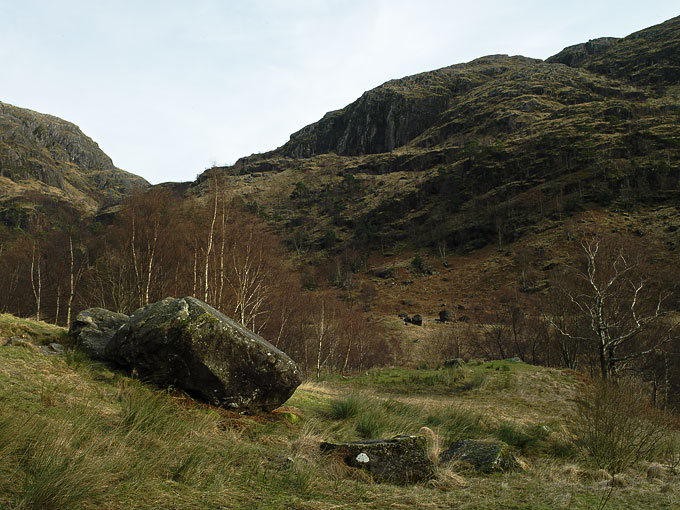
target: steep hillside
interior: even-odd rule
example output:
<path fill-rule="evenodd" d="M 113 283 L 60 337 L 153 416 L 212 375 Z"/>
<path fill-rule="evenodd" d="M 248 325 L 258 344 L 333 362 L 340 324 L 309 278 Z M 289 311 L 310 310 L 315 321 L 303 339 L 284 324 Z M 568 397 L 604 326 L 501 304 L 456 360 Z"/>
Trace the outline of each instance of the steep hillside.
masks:
<path fill-rule="evenodd" d="M 255 208 L 275 223 L 298 251 L 339 250 L 344 248 L 392 250 L 396 243 L 469 251 L 493 242 L 502 245 L 521 237 L 542 221 L 559 221 L 579 211 L 601 208 L 631 211 L 677 198 L 680 169 L 680 87 L 677 74 L 680 64 L 680 17 L 659 25 L 622 39 L 601 39 L 567 49 L 546 61 L 516 56 L 495 55 L 390 82 L 363 94 L 358 100 L 292 135 L 289 142 L 275 151 L 243 158 L 232 167 L 215 168 Z M 200 177 L 195 188 L 199 193 L 208 179 L 209 171 Z"/>
<path fill-rule="evenodd" d="M 53 116 L 42 114 L 0 102 L 0 213 L 2 221 L 7 225 L 24 227 L 31 216 L 51 215 L 55 209 L 71 210 L 79 215 L 91 215 L 104 205 L 116 201 L 137 189 L 143 189 L 149 185 L 144 179 L 115 167 L 112 161 L 93 140 L 86 136 L 76 125 Z"/>

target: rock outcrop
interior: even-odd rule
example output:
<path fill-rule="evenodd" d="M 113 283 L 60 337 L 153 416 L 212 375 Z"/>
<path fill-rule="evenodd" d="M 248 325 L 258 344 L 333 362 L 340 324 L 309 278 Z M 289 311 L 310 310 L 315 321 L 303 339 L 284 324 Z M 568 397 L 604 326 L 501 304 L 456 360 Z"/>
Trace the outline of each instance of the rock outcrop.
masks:
<path fill-rule="evenodd" d="M 620 39 L 612 38 L 600 38 L 566 48 L 556 55 L 546 59 L 550 63 L 562 63 L 572 67 L 578 67 L 596 73 L 630 81 L 640 85 L 653 85 L 660 89 L 666 86 L 676 84 L 680 77 L 680 63 L 678 57 L 680 53 L 680 15 L 660 24 L 639 31 Z"/>
<path fill-rule="evenodd" d="M 240 412 L 253 414 L 270 411 L 286 401 L 301 382 L 299 369 L 292 359 L 265 340 L 206 304 L 192 297 L 168 298 L 135 311 L 124 326 L 118 330 L 106 349 L 106 356 L 111 360 L 134 371 L 141 377 L 161 386 L 175 386 L 208 403 Z"/>
<path fill-rule="evenodd" d="M 77 315 L 70 328 L 69 333 L 75 340 L 76 348 L 85 352 L 93 358 L 102 360 L 106 358 L 106 348 L 108 344 L 119 329 L 128 322 L 129 318 L 127 315 L 110 311 L 100 308 L 91 308 L 82 311 Z"/>
<path fill-rule="evenodd" d="M 321 451 L 328 454 L 333 453 L 342 457 L 343 461 L 348 465 L 355 468 L 364 469 L 370 473 L 375 481 L 401 485 L 425 481 L 434 477 L 434 463 L 428 458 L 426 437 L 420 435 L 410 436 L 397 436 L 391 439 L 370 440 L 337 444 L 325 442 L 321 444 Z"/>

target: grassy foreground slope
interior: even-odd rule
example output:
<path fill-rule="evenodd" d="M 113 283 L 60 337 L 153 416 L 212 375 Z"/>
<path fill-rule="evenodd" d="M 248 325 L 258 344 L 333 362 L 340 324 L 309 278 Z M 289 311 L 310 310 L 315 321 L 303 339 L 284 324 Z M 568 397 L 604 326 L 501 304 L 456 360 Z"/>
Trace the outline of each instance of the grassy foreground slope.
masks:
<path fill-rule="evenodd" d="M 433 370 L 382 369 L 349 379 L 332 379 L 302 384 L 284 408 L 263 416 L 247 417 L 200 404 L 171 389 L 158 391 L 71 351 L 62 356 L 45 356 L 25 344 L 0 346 L 0 508 L 164 508 L 168 509 L 263 508 L 325 509 L 330 508 L 613 508 L 676 508 L 680 497 L 680 483 L 676 473 L 648 480 L 644 462 L 624 472 L 621 487 L 613 488 L 602 482 L 597 467 L 581 456 L 568 431 L 576 397 L 584 383 L 578 374 L 505 361 L 470 363 L 461 368 Z M 510 443 L 527 465 L 526 471 L 481 476 L 459 464 L 439 469 L 437 478 L 426 484 L 404 487 L 372 483 L 363 472 L 355 472 L 319 455 L 318 446 L 321 440 L 350 440 L 416 432 L 423 425 L 436 431 L 441 448 L 458 438 L 502 439 Z M 0 339 L 16 334 L 17 324 L 5 314 L 0 322 Z M 30 340 L 33 331 L 45 328 L 39 323 L 21 320 L 24 336 Z M 34 339 L 40 344 L 63 337 L 63 331 L 56 327 L 51 334 Z"/>

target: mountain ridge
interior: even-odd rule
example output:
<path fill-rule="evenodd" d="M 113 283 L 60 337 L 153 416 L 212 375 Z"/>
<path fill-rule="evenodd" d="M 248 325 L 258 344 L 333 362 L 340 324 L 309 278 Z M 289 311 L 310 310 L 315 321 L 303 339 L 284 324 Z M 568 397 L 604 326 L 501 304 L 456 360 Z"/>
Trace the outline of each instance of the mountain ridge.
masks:
<path fill-rule="evenodd" d="M 46 114 L 0 102 L 0 179 L 3 184 L 3 190 L 0 194 L 0 207 L 4 208 L 3 221 L 11 226 L 25 226 L 29 217 L 46 214 L 39 212 L 35 202 L 42 202 L 47 209 L 57 208 L 70 209 L 78 215 L 92 216 L 100 209 L 123 198 L 134 191 L 147 188 L 149 184 L 145 179 L 115 167 L 111 158 L 102 151 L 96 142 L 82 132 L 78 126 L 53 115 Z"/>
<path fill-rule="evenodd" d="M 570 47 L 545 61 L 519 56 L 493 55 L 388 82 L 366 92 L 354 102 L 295 132 L 287 143 L 273 151 L 243 158 L 230 167 L 216 167 L 201 174 L 192 189 L 203 194 L 212 171 L 216 171 L 295 245 L 299 236 L 309 237 L 308 246 L 313 250 L 359 246 L 370 249 L 406 240 L 416 246 L 434 246 L 443 242 L 451 249 L 471 250 L 494 241 L 501 243 L 517 239 L 543 219 L 560 218 L 592 206 L 629 210 L 637 205 L 667 201 L 678 195 L 680 93 L 677 69 L 680 44 L 680 16 L 621 39 L 599 39 Z M 613 63 L 605 67 L 607 54 Z"/>

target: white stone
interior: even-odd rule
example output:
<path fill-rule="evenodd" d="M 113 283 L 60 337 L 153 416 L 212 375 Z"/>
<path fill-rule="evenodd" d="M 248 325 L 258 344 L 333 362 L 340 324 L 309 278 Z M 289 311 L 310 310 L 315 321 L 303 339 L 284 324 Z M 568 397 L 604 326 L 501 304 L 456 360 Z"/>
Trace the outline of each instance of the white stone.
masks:
<path fill-rule="evenodd" d="M 357 462 L 362 463 L 368 463 L 370 459 L 369 458 L 366 454 L 362 452 L 356 457 Z"/>

